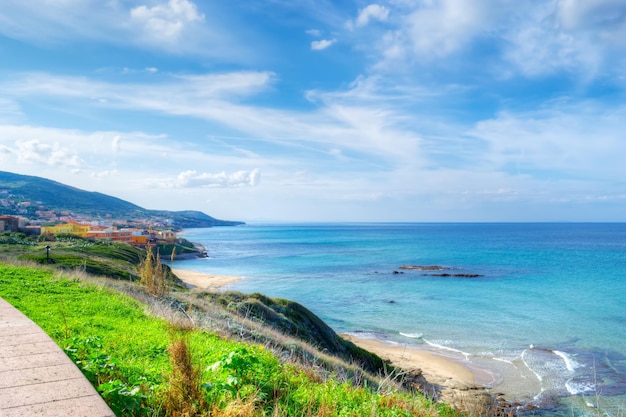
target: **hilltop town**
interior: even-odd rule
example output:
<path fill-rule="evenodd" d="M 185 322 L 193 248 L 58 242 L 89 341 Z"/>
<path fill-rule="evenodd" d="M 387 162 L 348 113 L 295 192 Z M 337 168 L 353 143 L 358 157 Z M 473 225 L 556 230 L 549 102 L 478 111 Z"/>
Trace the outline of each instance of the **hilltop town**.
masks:
<path fill-rule="evenodd" d="M 170 218 L 122 219 L 116 219 L 111 216 L 100 219 L 63 210 L 52 210 L 48 208 L 40 201 L 24 201 L 11 195 L 10 190 L 0 190 L 0 219 L 0 232 L 21 232 L 28 235 L 48 237 L 51 241 L 53 236 L 64 235 L 74 235 L 86 238 L 103 239 L 127 243 L 139 246 L 143 246 L 152 241 L 161 240 L 171 241 L 176 239 L 176 233 L 171 226 L 173 222 Z"/>

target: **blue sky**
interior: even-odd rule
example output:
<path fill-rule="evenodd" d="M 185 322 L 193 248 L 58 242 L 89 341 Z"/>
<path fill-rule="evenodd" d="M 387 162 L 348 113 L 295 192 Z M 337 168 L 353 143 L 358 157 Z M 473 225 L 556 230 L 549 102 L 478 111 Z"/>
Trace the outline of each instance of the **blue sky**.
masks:
<path fill-rule="evenodd" d="M 351 0 L 2 0 L 0 7 L 0 170 L 45 177 L 84 189 L 111 194 L 148 208 L 201 210 L 217 218 L 260 221 L 626 221 L 626 0 L 390 0 L 374 2 Z"/>

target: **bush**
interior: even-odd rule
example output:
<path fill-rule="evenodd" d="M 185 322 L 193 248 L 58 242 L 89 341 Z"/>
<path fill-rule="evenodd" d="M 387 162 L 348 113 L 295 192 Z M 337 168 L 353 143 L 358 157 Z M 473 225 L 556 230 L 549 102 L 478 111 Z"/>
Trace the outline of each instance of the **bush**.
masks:
<path fill-rule="evenodd" d="M 161 263 L 159 254 L 154 255 L 153 251 L 148 247 L 146 251 L 146 256 L 140 267 L 140 284 L 144 286 L 148 294 L 157 297 L 163 297 L 169 292 L 168 272 Z"/>

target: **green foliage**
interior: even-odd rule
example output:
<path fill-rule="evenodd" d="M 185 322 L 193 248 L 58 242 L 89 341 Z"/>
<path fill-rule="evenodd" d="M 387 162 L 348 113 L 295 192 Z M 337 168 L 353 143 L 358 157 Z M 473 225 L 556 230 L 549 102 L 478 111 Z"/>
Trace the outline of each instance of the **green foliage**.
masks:
<path fill-rule="evenodd" d="M 18 308 L 45 330 L 67 353 L 81 369 L 111 407 L 119 416 L 170 416 L 163 407 L 166 395 L 172 384 L 171 338 L 171 325 L 162 320 L 146 315 L 144 306 L 126 296 L 103 288 L 84 284 L 75 279 L 57 279 L 51 271 L 9 266 L 0 263 L 0 296 Z M 282 363 L 263 347 L 229 341 L 207 331 L 188 331 L 185 342 L 189 346 L 184 361 L 200 370 L 200 391 L 202 408 L 189 415 L 224 416 L 228 415 L 273 416 L 451 416 L 458 415 L 446 407 L 434 406 L 421 396 L 406 394 L 377 395 L 368 390 L 330 379 L 322 381 L 304 369 Z"/>
<path fill-rule="evenodd" d="M 43 243 L 38 246 L 31 246 L 29 250 L 25 251 L 7 250 L 7 246 L 0 249 L 2 255 L 8 258 L 12 255 L 16 258 L 23 261 L 31 261 L 41 264 L 47 264 L 66 271 L 78 269 L 90 274 L 109 277 L 124 280 L 139 280 L 139 275 L 136 266 L 140 264 L 143 257 L 143 251 L 125 243 L 100 241 L 94 241 L 71 235 L 65 235 L 63 242 L 48 243 L 51 247 L 49 259 Z"/>
<path fill-rule="evenodd" d="M 103 352 L 102 338 L 98 336 L 83 339 L 76 337 L 69 339 L 64 349 L 66 353 L 77 365 L 88 379 L 97 389 L 108 404 L 117 415 L 144 415 L 145 412 L 149 412 L 150 408 L 147 404 L 148 396 L 143 392 L 148 391 L 154 384 L 150 384 L 146 377 L 133 374 L 120 368 L 120 362 Z"/>
<path fill-rule="evenodd" d="M 60 269 L 67 270 L 81 270 L 90 274 L 110 277 L 115 279 L 130 280 L 137 279 L 137 273 L 125 263 L 113 262 L 97 257 L 88 256 L 65 249 L 55 248 L 50 251 L 49 259 L 43 250 L 37 253 L 30 253 L 21 255 L 18 259 L 33 261 L 40 264 L 50 264 Z"/>
<path fill-rule="evenodd" d="M 130 386 L 126 383 L 118 379 L 103 383 L 97 387 L 103 398 L 115 413 L 116 415 L 131 416 L 151 415 L 151 408 L 144 405 L 147 398 L 147 396 L 141 392 L 141 386 Z"/>
<path fill-rule="evenodd" d="M 184 239 L 177 239 L 176 243 L 158 244 L 156 247 L 159 253 L 165 256 L 170 256 L 174 250 L 175 255 L 176 254 L 194 253 L 196 250 L 192 243 Z"/>
<path fill-rule="evenodd" d="M 4 244 L 11 245 L 17 245 L 36 246 L 37 242 L 35 238 L 26 235 L 22 233 L 16 232 L 0 232 L 0 245 Z"/>
<path fill-rule="evenodd" d="M 87 254 L 96 255 L 107 258 L 125 261 L 134 265 L 139 265 L 143 259 L 143 251 L 140 249 L 125 243 L 115 242 L 99 241 L 93 242 L 85 241 L 86 243 L 82 245 L 73 245 L 74 249 Z"/>
<path fill-rule="evenodd" d="M 309 343 L 324 351 L 349 361 L 356 361 L 363 368 L 374 374 L 384 371 L 385 365 L 379 357 L 338 336 L 335 331 L 309 310 L 300 304 L 289 300 L 268 297 L 262 294 L 245 294 L 233 291 L 218 293 L 205 293 L 204 297 L 217 301 L 226 308 L 252 319 L 261 322 L 282 332 L 296 337 Z"/>

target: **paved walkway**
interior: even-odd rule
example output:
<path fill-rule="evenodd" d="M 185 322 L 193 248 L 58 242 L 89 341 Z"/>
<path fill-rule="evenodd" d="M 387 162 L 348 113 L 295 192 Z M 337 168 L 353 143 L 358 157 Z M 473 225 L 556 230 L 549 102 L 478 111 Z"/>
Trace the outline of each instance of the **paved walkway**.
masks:
<path fill-rule="evenodd" d="M 0 417 L 28 417 L 32 416 L 51 417 L 114 417 L 114 414 L 76 366 L 54 342 L 34 323 L 0 297 Z"/>

